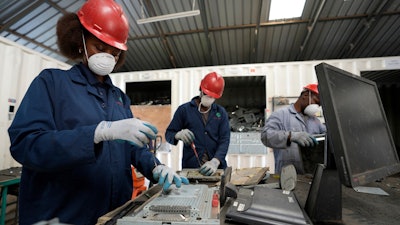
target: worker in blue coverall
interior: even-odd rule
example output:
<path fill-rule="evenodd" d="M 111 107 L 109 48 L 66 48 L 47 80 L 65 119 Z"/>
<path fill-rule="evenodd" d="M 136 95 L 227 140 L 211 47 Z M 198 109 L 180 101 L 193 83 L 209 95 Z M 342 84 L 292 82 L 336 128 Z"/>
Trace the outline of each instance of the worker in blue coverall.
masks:
<path fill-rule="evenodd" d="M 318 84 L 310 84 L 304 87 L 296 102 L 285 108 L 282 108 L 275 111 L 269 116 L 261 133 L 261 141 L 265 146 L 273 148 L 275 163 L 275 174 L 280 174 L 283 166 L 290 164 L 294 165 L 298 174 L 304 174 L 305 172 L 299 147 L 313 147 L 318 143 L 312 134 L 322 134 L 326 132 L 326 126 L 314 115 L 318 112 L 320 103 L 319 97 Z"/>
<path fill-rule="evenodd" d="M 225 158 L 228 150 L 230 139 L 230 129 L 228 117 L 226 110 L 221 106 L 213 102 L 222 96 L 225 83 L 223 77 L 212 71 L 202 79 L 200 86 L 200 95 L 195 97 L 190 101 L 179 106 L 174 115 L 172 120 L 167 128 L 165 135 L 167 141 L 171 144 L 176 145 L 179 141 L 183 141 L 184 145 L 183 147 L 182 168 L 199 168 L 200 173 L 207 176 L 214 175 L 218 168 L 225 169 L 227 165 Z"/>
<path fill-rule="evenodd" d="M 149 123 L 134 118 L 130 110 L 130 100 L 120 89 L 113 85 L 108 74 L 122 64 L 127 49 L 128 23 L 121 7 L 112 0 L 88 0 L 77 13 L 69 13 L 60 18 L 57 24 L 57 34 L 60 51 L 68 58 L 82 60 L 82 63 L 76 64 L 70 70 L 45 69 L 33 80 L 20 105 L 14 120 L 8 130 L 11 143 L 10 151 L 14 159 L 23 165 L 19 193 L 19 225 L 28 225 L 57 218 L 60 223 L 79 225 L 95 225 L 98 218 L 122 205 L 131 199 L 133 184 L 131 164 L 153 183 L 159 183 L 166 190 L 173 184 L 180 188 L 182 183 L 188 184 L 187 179 L 178 175 L 170 168 L 161 164 L 148 150 L 149 140 L 156 137 L 157 129 Z"/>

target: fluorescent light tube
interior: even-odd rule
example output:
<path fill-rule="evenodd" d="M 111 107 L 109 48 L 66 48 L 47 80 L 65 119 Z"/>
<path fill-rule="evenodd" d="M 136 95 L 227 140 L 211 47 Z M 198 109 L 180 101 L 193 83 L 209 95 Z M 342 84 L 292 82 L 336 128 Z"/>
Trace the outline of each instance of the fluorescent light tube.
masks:
<path fill-rule="evenodd" d="M 177 13 L 167 14 L 159 16 L 151 17 L 140 19 L 137 20 L 137 24 L 142 24 L 156 22 L 161 21 L 174 19 L 181 18 L 185 17 L 194 16 L 200 15 L 200 10 L 194 10 L 190 11 L 186 11 Z"/>

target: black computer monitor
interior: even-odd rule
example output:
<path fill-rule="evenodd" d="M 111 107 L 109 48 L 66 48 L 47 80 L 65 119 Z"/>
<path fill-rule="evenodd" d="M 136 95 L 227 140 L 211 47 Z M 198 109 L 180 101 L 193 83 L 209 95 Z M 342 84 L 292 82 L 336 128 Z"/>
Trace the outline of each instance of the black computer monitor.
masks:
<path fill-rule="evenodd" d="M 375 181 L 396 173 L 400 172 L 400 164 L 393 139 L 389 128 L 376 83 L 372 81 L 353 74 L 325 63 L 321 63 L 315 67 L 318 83 L 318 88 L 326 124 L 329 142 L 332 149 L 341 183 L 346 186 L 351 187 L 361 186 Z"/>

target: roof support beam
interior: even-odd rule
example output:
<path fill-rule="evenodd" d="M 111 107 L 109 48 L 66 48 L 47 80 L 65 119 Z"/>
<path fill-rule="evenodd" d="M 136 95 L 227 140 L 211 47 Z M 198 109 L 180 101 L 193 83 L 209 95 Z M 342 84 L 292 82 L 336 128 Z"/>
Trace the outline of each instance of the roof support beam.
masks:
<path fill-rule="evenodd" d="M 39 7 L 42 3 L 43 5 L 43 1 L 35 1 L 32 3 L 22 11 L 21 11 L 9 21 L 0 27 L 0 32 L 7 31 L 12 25 L 16 23 L 24 17 L 35 9 Z"/>
<path fill-rule="evenodd" d="M 260 23 L 261 19 L 262 7 L 263 0 L 259 0 L 258 6 L 257 19 L 255 28 L 254 33 L 254 46 L 252 50 L 253 57 L 252 58 L 252 62 L 255 63 L 257 62 L 258 51 L 259 35 Z"/>
<path fill-rule="evenodd" d="M 383 13 L 387 10 L 389 6 L 393 4 L 393 0 L 388 0 L 386 1 L 381 1 L 381 4 L 379 4 L 373 14 L 368 15 L 366 19 L 366 21 L 363 25 L 358 31 L 357 35 L 355 35 L 354 39 L 352 39 L 348 45 L 348 48 L 343 48 L 340 54 L 339 53 L 340 58 L 347 58 L 352 57 L 353 50 L 358 46 L 365 41 L 365 40 L 369 35 L 370 32 L 376 27 L 377 23 L 378 20 L 382 17 Z"/>
<path fill-rule="evenodd" d="M 312 20 L 286 20 L 288 21 L 284 21 L 264 22 L 260 23 L 260 27 L 274 26 L 281 25 L 287 25 L 304 23 L 308 23 Z M 331 21 L 347 20 L 363 18 L 367 18 L 369 16 L 365 14 L 359 14 L 361 15 L 336 17 L 322 18 L 319 19 L 318 22 Z M 223 27 L 212 28 L 208 28 L 208 32 L 219 31 L 239 29 L 248 28 L 254 28 L 258 25 L 256 24 L 248 24 L 244 25 L 240 25 Z M 197 30 L 193 30 L 180 32 L 176 32 L 164 33 L 165 36 L 173 36 L 185 34 L 201 33 L 204 32 L 204 29 L 199 29 Z M 144 35 L 142 36 L 130 37 L 129 40 L 136 40 L 154 38 L 159 37 L 159 35 Z M 390 12 L 381 14 L 384 16 L 387 15 L 387 16 L 392 15 L 399 15 L 400 11 L 396 11 L 394 12 Z"/>
<path fill-rule="evenodd" d="M 159 23 L 161 22 L 155 22 L 151 24 L 155 27 L 159 35 L 156 36 L 161 39 L 160 41 L 164 47 L 166 51 L 169 56 L 169 60 L 173 68 L 177 68 L 176 58 L 175 57 L 171 49 L 171 45 L 169 43 L 166 35 L 165 35 L 163 30 Z M 155 10 L 150 0 L 145 0 L 143 3 L 145 8 L 147 9 L 147 13 L 148 12 L 150 17 L 158 16 L 157 14 L 156 16 Z"/>
<path fill-rule="evenodd" d="M 321 12 L 324 6 L 326 1 L 324 0 L 322 0 L 319 5 L 318 4 L 317 10 L 314 14 L 315 14 L 313 19 L 309 22 L 309 26 L 307 26 L 307 34 L 301 46 L 300 47 L 300 51 L 297 56 L 297 60 L 301 60 L 304 50 L 307 46 L 309 41 L 309 39 L 313 32 L 315 25 L 319 18 Z"/>
<path fill-rule="evenodd" d="M 218 65 L 218 63 L 213 61 L 217 58 L 214 57 L 213 50 L 210 39 L 210 35 L 208 27 L 209 27 L 207 20 L 207 16 L 206 12 L 207 12 L 205 5 L 204 0 L 199 0 L 199 7 L 201 14 L 201 19 L 203 24 L 204 30 L 203 30 L 205 37 L 207 47 L 208 51 L 206 57 L 207 66 L 208 65 Z"/>

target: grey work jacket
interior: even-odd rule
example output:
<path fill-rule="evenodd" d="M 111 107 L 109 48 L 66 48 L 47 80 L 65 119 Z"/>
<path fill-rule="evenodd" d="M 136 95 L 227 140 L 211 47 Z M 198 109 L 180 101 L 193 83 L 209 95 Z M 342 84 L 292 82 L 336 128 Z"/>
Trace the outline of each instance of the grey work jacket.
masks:
<path fill-rule="evenodd" d="M 326 128 L 317 117 L 312 117 L 301 114 L 296 111 L 292 103 L 289 107 L 283 108 L 276 111 L 271 114 L 266 121 L 266 122 L 261 134 L 261 140 L 265 146 L 273 148 L 275 161 L 275 173 L 280 174 L 282 166 L 288 164 L 292 164 L 295 166 L 298 173 L 304 173 L 301 157 L 298 145 L 295 143 L 288 143 L 287 139 L 290 131 L 294 132 L 299 131 L 304 131 L 310 134 L 321 134 L 326 132 Z"/>

